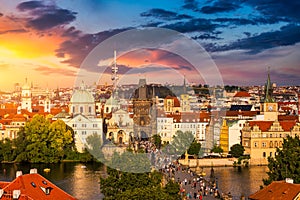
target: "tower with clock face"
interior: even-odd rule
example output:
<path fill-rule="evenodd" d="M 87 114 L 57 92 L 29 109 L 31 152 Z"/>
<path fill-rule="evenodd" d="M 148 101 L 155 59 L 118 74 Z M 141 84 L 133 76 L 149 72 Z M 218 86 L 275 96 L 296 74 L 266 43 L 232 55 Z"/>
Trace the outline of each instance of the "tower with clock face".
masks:
<path fill-rule="evenodd" d="M 268 78 L 265 87 L 265 95 L 263 105 L 263 111 L 262 109 L 264 116 L 264 120 L 267 121 L 274 121 L 278 120 L 278 106 L 277 101 L 276 103 L 273 97 L 272 98 L 273 92 L 273 88 L 271 83 L 270 76 L 269 72 L 268 71 Z"/>

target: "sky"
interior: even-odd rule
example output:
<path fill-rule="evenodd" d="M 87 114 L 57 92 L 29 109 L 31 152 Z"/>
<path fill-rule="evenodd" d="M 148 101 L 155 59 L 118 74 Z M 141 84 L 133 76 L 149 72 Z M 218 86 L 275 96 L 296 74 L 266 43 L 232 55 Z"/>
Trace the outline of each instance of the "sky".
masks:
<path fill-rule="evenodd" d="M 264 85 L 269 68 L 272 81 L 279 85 L 300 85 L 300 1 L 266 0 L 153 0 L 109 0 L 55 0 L 33 1 L 16 0 L 12 1 L 0 0 L 0 91 L 6 91 L 13 90 L 15 83 L 25 84 L 25 78 L 29 82 L 42 88 L 73 87 L 77 82 L 84 81 L 90 84 L 111 84 L 111 67 L 114 63 L 114 49 L 117 53 L 117 62 L 119 78 L 119 84 L 127 84 L 138 83 L 138 78 L 146 78 L 148 83 L 173 84 L 182 84 L 184 78 L 190 83 L 200 84 L 249 85 Z"/>

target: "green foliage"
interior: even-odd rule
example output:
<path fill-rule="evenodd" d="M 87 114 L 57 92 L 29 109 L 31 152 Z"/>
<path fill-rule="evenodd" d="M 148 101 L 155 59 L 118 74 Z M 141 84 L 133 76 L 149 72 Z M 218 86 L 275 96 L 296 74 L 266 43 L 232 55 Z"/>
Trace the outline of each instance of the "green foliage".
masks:
<path fill-rule="evenodd" d="M 73 137 L 71 131 L 67 130 L 66 126 L 64 122 L 60 120 L 58 120 L 52 123 L 44 117 L 40 115 L 35 115 L 31 121 L 25 124 L 24 131 L 28 144 L 26 147 L 27 157 L 30 162 L 37 163 L 45 162 L 46 163 L 54 163 L 58 162 L 63 159 L 66 147 L 73 142 Z"/>
<path fill-rule="evenodd" d="M 13 149 L 12 142 L 8 139 L 4 139 L 6 140 L 0 141 L 0 155 L 2 160 L 5 161 L 9 162 L 13 161 Z"/>
<path fill-rule="evenodd" d="M 30 122 L 27 122 L 24 127 L 20 128 L 17 138 L 11 141 L 8 139 L 3 140 L 5 141 L 0 141 L 0 157 L 1 161 L 29 162 L 36 163 L 55 163 L 60 161 L 64 159 L 71 159 L 78 158 L 80 161 L 80 156 L 87 156 L 87 154 L 78 154 L 75 149 L 73 137 L 73 132 L 71 128 L 67 126 L 63 121 L 59 120 L 52 123 L 43 116 L 39 115 L 35 115 Z"/>
<path fill-rule="evenodd" d="M 127 151 L 126 151 L 121 154 L 114 152 L 112 158 L 108 164 L 110 166 L 112 166 L 117 169 L 122 171 L 129 172 L 137 172 L 135 173 L 143 172 L 147 172 L 151 171 L 151 164 L 147 154 L 143 153 L 135 153 Z"/>
<path fill-rule="evenodd" d="M 102 144 L 101 143 L 101 136 L 97 134 L 95 134 L 88 136 L 86 139 L 86 141 L 88 145 L 86 145 L 86 148 L 91 155 L 97 160 L 103 162 L 105 161 L 104 156 L 101 149 Z"/>
<path fill-rule="evenodd" d="M 114 169 L 108 168 L 107 173 L 108 171 L 108 177 L 104 179 L 105 178 L 100 177 L 100 183 L 101 191 L 105 197 L 104 199 L 137 199 L 135 200 L 144 199 L 179 199 L 178 197 L 179 185 L 175 183 L 167 184 L 169 188 L 162 188 L 161 185 L 162 178 L 162 174 L 156 171 L 149 173 L 131 173 L 119 171 Z"/>
<path fill-rule="evenodd" d="M 230 152 L 229 152 L 233 157 L 238 158 L 242 156 L 243 156 L 245 150 L 243 146 L 240 144 L 235 144 L 230 148 Z"/>
<path fill-rule="evenodd" d="M 194 155 L 198 156 L 200 152 L 201 146 L 200 142 L 199 144 L 195 139 L 191 144 L 188 150 L 188 154 L 193 155 Z"/>
<path fill-rule="evenodd" d="M 157 134 L 153 135 L 152 138 L 153 142 L 158 149 L 162 148 L 161 147 L 161 143 L 162 141 L 161 140 L 161 136 Z"/>
<path fill-rule="evenodd" d="M 291 178 L 295 181 L 293 182 L 299 184 L 300 182 L 300 141 L 299 136 L 295 136 L 295 139 L 289 136 L 285 139 L 284 140 L 282 149 L 277 148 L 275 158 L 271 157 L 268 158 L 268 164 L 269 172 L 267 172 L 268 176 L 268 178 L 267 179 L 263 179 L 264 185 L 267 185 L 274 181 L 284 180 L 286 178 Z"/>
<path fill-rule="evenodd" d="M 185 151 L 189 149 L 191 145 L 194 140 L 194 138 L 193 134 L 189 131 L 188 131 L 184 133 L 181 131 L 177 131 L 170 144 L 166 146 L 163 151 L 168 154 L 180 156 L 185 153 Z"/>
<path fill-rule="evenodd" d="M 220 146 L 214 145 L 213 149 L 210 151 L 213 153 L 223 153 L 223 150 Z"/>

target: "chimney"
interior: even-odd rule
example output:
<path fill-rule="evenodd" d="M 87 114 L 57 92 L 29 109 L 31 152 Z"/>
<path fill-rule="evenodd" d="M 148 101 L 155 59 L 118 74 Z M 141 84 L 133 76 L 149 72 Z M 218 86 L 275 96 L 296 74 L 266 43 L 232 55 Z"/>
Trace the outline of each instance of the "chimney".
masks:
<path fill-rule="evenodd" d="M 31 169 L 30 170 L 30 174 L 37 174 L 37 169 L 35 168 Z"/>
<path fill-rule="evenodd" d="M 293 184 L 293 179 L 291 178 L 286 178 L 285 181 L 287 183 Z"/>
<path fill-rule="evenodd" d="M 4 193 L 4 190 L 2 189 L 0 189 L 0 197 L 1 199 Z"/>
<path fill-rule="evenodd" d="M 19 199 L 20 195 L 21 195 L 21 191 L 19 190 L 13 190 L 13 199 Z"/>
<path fill-rule="evenodd" d="M 20 176 L 22 176 L 22 171 L 17 171 L 16 174 L 16 178 Z"/>

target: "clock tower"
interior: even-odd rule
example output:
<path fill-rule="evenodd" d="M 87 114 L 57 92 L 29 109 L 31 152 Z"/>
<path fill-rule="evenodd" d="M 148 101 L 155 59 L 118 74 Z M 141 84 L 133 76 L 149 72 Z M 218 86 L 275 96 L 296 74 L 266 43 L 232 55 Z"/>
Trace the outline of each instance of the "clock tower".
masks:
<path fill-rule="evenodd" d="M 274 121 L 278 120 L 278 105 L 275 101 L 273 97 L 273 88 L 271 83 L 269 69 L 268 72 L 268 76 L 267 81 L 265 85 L 265 95 L 263 105 L 263 109 L 262 111 L 264 115 L 264 120 L 267 121 Z"/>

